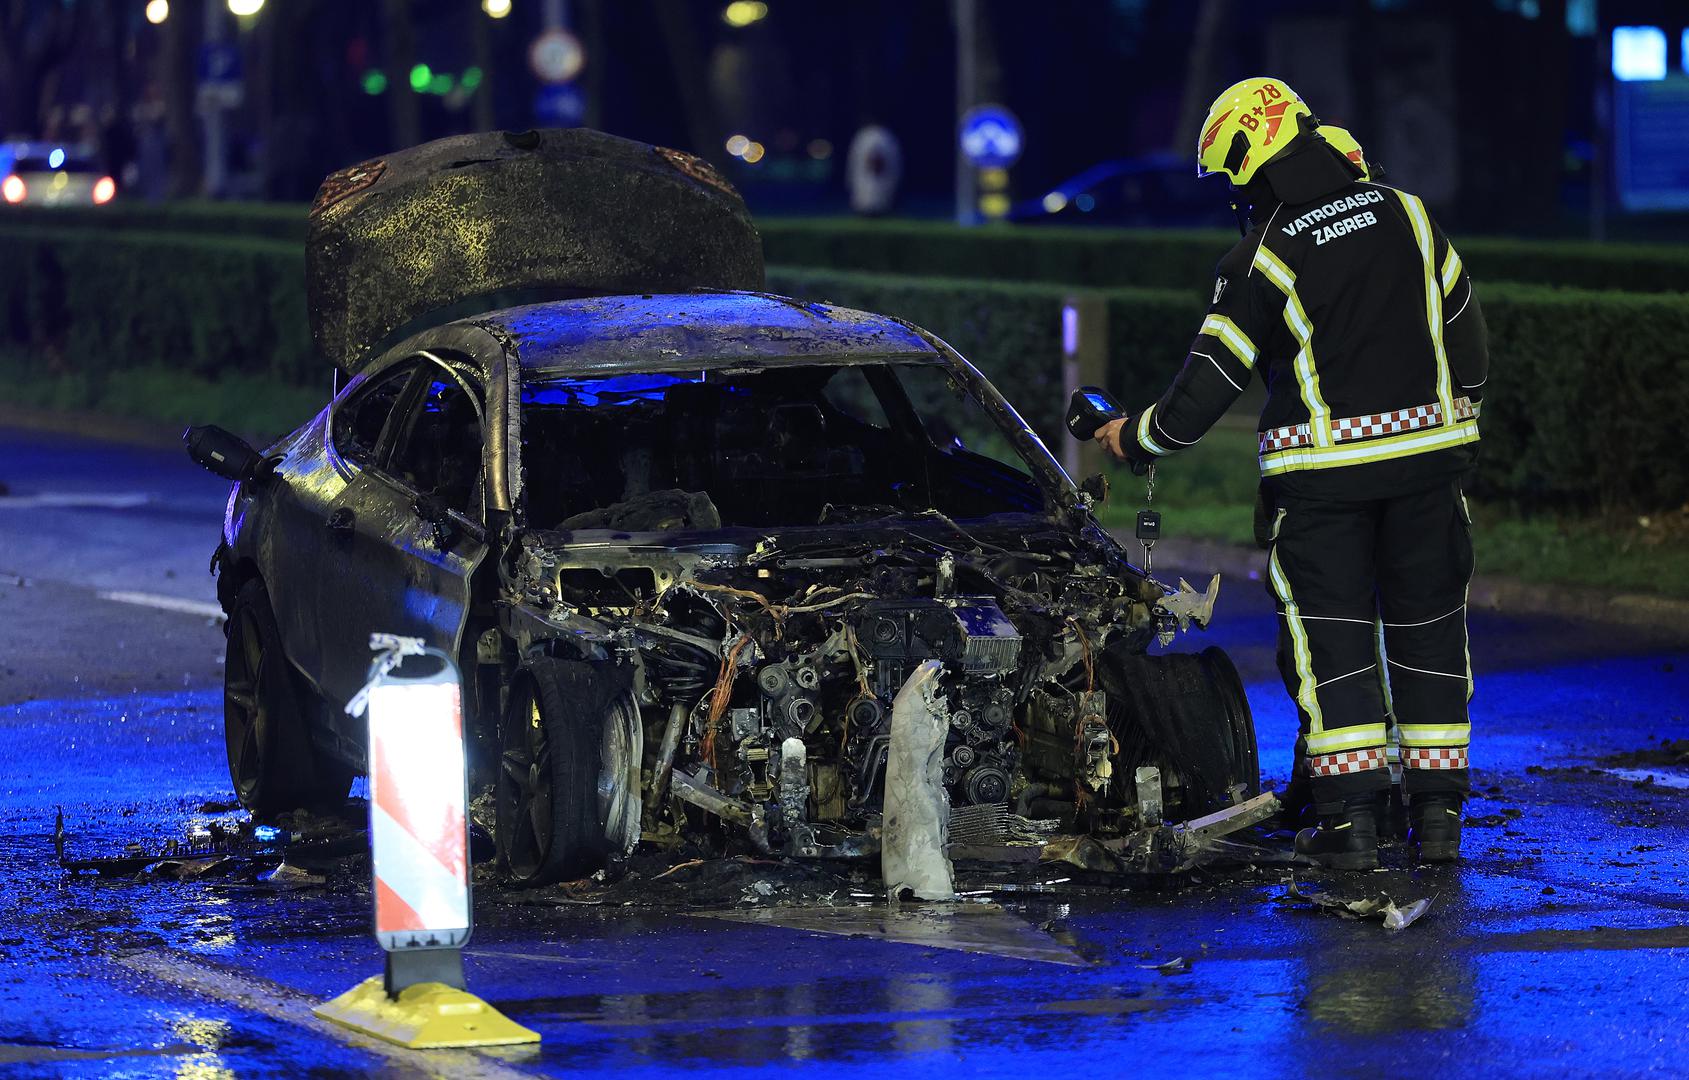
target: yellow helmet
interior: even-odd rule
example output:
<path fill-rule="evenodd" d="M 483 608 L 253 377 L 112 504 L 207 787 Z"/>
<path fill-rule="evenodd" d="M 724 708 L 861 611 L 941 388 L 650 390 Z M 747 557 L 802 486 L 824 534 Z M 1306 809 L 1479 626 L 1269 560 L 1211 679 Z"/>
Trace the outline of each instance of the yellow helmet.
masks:
<path fill-rule="evenodd" d="M 1220 94 L 1210 107 L 1200 135 L 1197 158 L 1199 176 L 1226 174 L 1233 186 L 1247 185 L 1259 168 L 1288 146 L 1300 131 L 1299 117 L 1312 117 L 1312 112 L 1289 86 L 1278 79 L 1259 77 L 1238 82 Z"/>
<path fill-rule="evenodd" d="M 1315 130 L 1326 142 L 1360 168 L 1362 180 L 1371 180 L 1371 169 L 1365 157 L 1363 149 L 1356 138 L 1345 128 L 1334 125 L 1321 125 Z"/>

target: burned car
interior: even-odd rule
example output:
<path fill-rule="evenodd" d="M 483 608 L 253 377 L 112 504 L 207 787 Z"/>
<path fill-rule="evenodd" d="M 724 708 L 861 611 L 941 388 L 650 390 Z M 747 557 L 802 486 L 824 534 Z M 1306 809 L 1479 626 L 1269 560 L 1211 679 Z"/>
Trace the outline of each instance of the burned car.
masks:
<path fill-rule="evenodd" d="M 1149 776 L 1169 817 L 1192 817 L 1235 804 L 1260 791 L 1253 727 L 1237 673 L 1220 650 L 1149 655 L 1201 606 L 1136 569 L 1036 435 L 979 371 L 933 334 L 893 318 L 741 288 L 573 297 L 500 308 L 422 328 L 366 360 L 320 415 L 266 452 L 224 451 L 219 471 L 237 478 L 215 564 L 228 621 L 226 728 L 231 775 L 241 802 L 259 815 L 343 796 L 364 761 L 364 722 L 344 709 L 367 681 L 372 632 L 414 636 L 459 658 L 473 789 L 495 792 L 498 863 L 521 885 L 582 876 L 631 851 L 642 838 L 819 858 L 873 853 L 882 823 L 893 699 L 920 667 L 937 662 L 942 779 L 950 804 L 1060 821 L 1067 832 L 1122 835 L 1145 824 L 1137 778 Z"/>

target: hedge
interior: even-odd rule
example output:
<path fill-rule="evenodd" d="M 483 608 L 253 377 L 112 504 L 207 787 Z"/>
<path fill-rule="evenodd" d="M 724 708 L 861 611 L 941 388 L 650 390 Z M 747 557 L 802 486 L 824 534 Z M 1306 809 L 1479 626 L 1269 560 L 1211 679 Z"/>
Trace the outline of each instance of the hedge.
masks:
<path fill-rule="evenodd" d="M 1525 504 L 1614 509 L 1673 509 L 1689 503 L 1689 456 L 1683 448 L 1683 418 L 1689 415 L 1689 365 L 1684 364 L 1689 333 L 1689 297 L 1494 285 L 1480 290 L 1491 341 L 1492 373 L 1485 397 L 1480 475 L 1488 489 L 1507 494 Z"/>
<path fill-rule="evenodd" d="M 231 202 L 207 200 L 185 200 L 155 203 L 117 199 L 102 207 L 64 207 L 21 206 L 0 208 L 0 227 L 97 228 L 116 233 L 134 231 L 179 233 L 203 236 L 240 237 L 286 241 L 298 246 L 304 243 L 306 232 L 306 205 L 299 203 Z"/>
<path fill-rule="evenodd" d="M 327 368 L 312 355 L 304 292 L 303 253 L 298 244 L 245 237 L 207 237 L 185 234 L 21 227 L 0 230 L 0 346 L 15 355 L 28 351 L 45 372 L 101 376 L 162 364 L 202 377 L 232 369 L 301 386 L 327 379 Z"/>
<path fill-rule="evenodd" d="M 1689 399 L 1682 359 L 1689 336 L 1689 298 L 1492 284 L 1479 287 L 1491 333 L 1493 372 L 1486 394 L 1480 479 L 1483 490 L 1533 505 L 1650 509 L 1674 508 L 1689 501 L 1689 456 L 1682 452 L 1679 430 Z M 300 249 L 292 243 L 241 237 L 197 238 L 175 234 L 0 226 L 0 349 L 29 351 L 44 372 L 100 379 L 164 364 L 203 378 L 234 370 L 299 385 L 322 385 L 329 369 L 310 354 Z M 978 365 L 1047 437 L 1060 437 L 1059 308 L 1069 290 L 1052 285 L 866 274 L 782 266 L 769 269 L 770 286 L 776 290 L 906 317 L 943 337 Z M 1122 288 L 1100 291 L 1109 309 L 1109 385 L 1130 404 L 1141 404 L 1163 387 L 1184 354 L 1201 314 L 1204 297 L 1187 291 Z"/>
<path fill-rule="evenodd" d="M 758 220 L 770 265 L 803 265 L 870 272 L 1048 282 L 1102 288 L 1127 286 L 1189 289 L 1201 293 L 1211 288 L 1215 264 L 1237 241 L 1237 233 L 1211 230 L 1089 229 L 1054 227 L 983 227 L 967 229 L 939 222 L 772 218 Z M 1454 242 L 1469 270 L 1479 282 L 1507 282 L 1640 292 L 1689 292 L 1689 251 L 1680 246 L 1547 241 L 1457 236 Z"/>
<path fill-rule="evenodd" d="M 1041 282 L 1088 288 L 1172 288 L 1204 292 L 1211 287 L 1214 264 L 1236 241 L 1235 231 L 1021 226 L 963 228 L 944 222 L 907 220 L 815 219 L 768 217 L 759 219 L 768 264 L 922 276 Z M 1456 236 L 1456 245 L 1477 280 L 1634 292 L 1689 292 L 1689 250 L 1682 246 Z M 116 231 L 166 231 L 304 242 L 305 220 L 303 204 L 185 202 L 153 204 L 118 202 L 99 208 L 7 208 L 1 222 L 53 227 L 96 226 Z"/>

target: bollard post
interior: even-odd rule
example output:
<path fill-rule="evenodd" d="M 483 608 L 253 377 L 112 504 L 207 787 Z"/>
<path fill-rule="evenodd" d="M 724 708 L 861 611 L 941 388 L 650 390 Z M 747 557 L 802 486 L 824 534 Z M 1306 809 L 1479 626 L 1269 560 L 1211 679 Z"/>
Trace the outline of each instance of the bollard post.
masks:
<path fill-rule="evenodd" d="M 1062 352 L 1062 409 L 1080 385 L 1107 387 L 1108 349 L 1107 308 L 1105 298 L 1095 293 L 1076 293 L 1066 296 L 1061 304 L 1060 329 Z M 1061 439 L 1062 464 L 1076 483 L 1104 469 L 1103 450 L 1093 442 Z"/>
<path fill-rule="evenodd" d="M 346 709 L 350 715 L 367 712 L 369 793 L 375 935 L 385 954 L 385 974 L 371 978 L 312 1011 L 321 1018 L 412 1049 L 538 1043 L 539 1034 L 512 1021 L 466 990 L 461 953 L 473 929 L 468 867 L 467 779 L 459 673 L 450 656 L 415 639 L 373 634 L 370 646 L 381 654 L 372 667 L 370 682 Z"/>

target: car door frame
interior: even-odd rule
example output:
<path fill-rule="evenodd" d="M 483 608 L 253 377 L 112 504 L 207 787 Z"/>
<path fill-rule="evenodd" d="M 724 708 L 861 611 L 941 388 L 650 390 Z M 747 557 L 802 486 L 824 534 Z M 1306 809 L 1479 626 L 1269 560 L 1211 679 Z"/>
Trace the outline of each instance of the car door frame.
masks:
<path fill-rule="evenodd" d="M 338 559 L 331 556 L 320 569 L 316 615 L 324 657 L 317 673 L 324 696 L 339 705 L 356 693 L 368 664 L 368 636 L 375 631 L 423 637 L 428 643 L 458 656 L 473 600 L 471 583 L 492 542 L 489 510 L 503 499 L 504 477 L 490 443 L 503 424 L 494 403 L 503 395 L 486 393 L 499 384 L 487 377 L 485 364 L 454 349 L 427 347 L 418 341 L 396 349 L 365 371 L 370 379 L 413 360 L 416 367 L 387 420 L 372 460 L 364 466 L 346 459 L 329 439 L 329 460 L 345 482 L 328 507 L 330 520 L 343 511 L 350 515 Z M 481 512 L 465 515 L 474 529 L 460 528 L 442 550 L 433 527 L 414 510 L 421 495 L 392 469 L 392 457 L 415 422 L 427 387 L 443 372 L 471 396 L 479 417 L 481 450 Z M 362 723 L 334 709 L 333 725 L 351 740 L 362 742 Z"/>
<path fill-rule="evenodd" d="M 349 482 L 365 466 L 344 454 L 338 444 L 337 417 L 361 403 L 366 395 L 406 360 L 405 356 L 374 363 L 338 390 L 324 410 L 294 437 L 277 472 L 287 482 L 274 486 L 263 508 L 261 528 L 248 528 L 240 543 L 261 570 L 289 659 L 308 684 L 321 695 L 322 650 L 318 630 L 319 568 L 333 554 L 335 538 L 327 527 L 332 507 Z M 373 461 L 383 452 L 389 422 L 405 401 L 411 376 L 407 374 L 369 453 Z"/>

